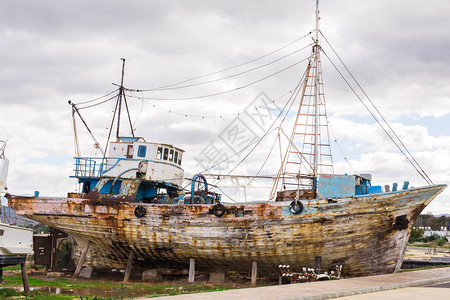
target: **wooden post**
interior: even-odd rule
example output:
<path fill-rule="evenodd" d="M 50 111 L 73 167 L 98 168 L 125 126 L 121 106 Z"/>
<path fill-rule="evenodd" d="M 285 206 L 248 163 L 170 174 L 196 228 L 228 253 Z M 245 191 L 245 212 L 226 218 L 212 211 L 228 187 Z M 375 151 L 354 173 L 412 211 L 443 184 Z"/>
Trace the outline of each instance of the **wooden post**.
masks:
<path fill-rule="evenodd" d="M 255 261 L 253 261 L 252 266 L 251 283 L 252 286 L 256 285 L 257 277 L 257 262 Z"/>
<path fill-rule="evenodd" d="M 84 248 L 81 256 L 74 274 L 73 277 L 74 279 L 78 278 L 79 275 L 81 271 L 82 266 L 84 263 L 85 258 L 90 245 L 90 240 L 88 240 Z"/>
<path fill-rule="evenodd" d="M 24 291 L 25 295 L 28 295 L 29 293 L 29 283 L 27 273 L 26 264 L 25 262 L 21 264 L 22 279 L 23 281 Z"/>
<path fill-rule="evenodd" d="M 320 274 L 322 273 L 321 266 L 321 256 L 316 256 L 316 268 L 315 272 L 316 274 Z"/>
<path fill-rule="evenodd" d="M 128 259 L 127 266 L 125 272 L 123 283 L 127 283 L 128 282 L 131 271 L 134 255 L 133 251 L 130 251 L 129 257 Z"/>
<path fill-rule="evenodd" d="M 193 283 L 194 282 L 195 274 L 195 260 L 194 258 L 190 258 L 189 272 L 189 276 L 188 281 L 189 283 Z"/>

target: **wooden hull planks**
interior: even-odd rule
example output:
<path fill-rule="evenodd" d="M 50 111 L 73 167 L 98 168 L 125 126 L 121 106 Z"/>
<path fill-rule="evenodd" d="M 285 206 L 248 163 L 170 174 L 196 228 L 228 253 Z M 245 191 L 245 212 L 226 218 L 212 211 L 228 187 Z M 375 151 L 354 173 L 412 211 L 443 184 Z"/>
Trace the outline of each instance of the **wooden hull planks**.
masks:
<path fill-rule="evenodd" d="M 9 196 L 10 205 L 19 214 L 61 230 L 73 236 L 81 246 L 89 240 L 91 244 L 85 264 L 98 267 L 125 268 L 130 250 L 135 254 L 135 266 L 148 267 L 162 266 L 177 268 L 188 268 L 190 258 L 195 258 L 197 269 L 217 269 L 240 271 L 250 271 L 253 261 L 258 261 L 258 270 L 277 273 L 279 264 L 289 264 L 292 268 L 314 267 L 317 255 L 321 257 L 322 269 L 331 269 L 336 265 L 343 265 L 343 273 L 352 276 L 361 276 L 396 272 L 400 268 L 412 226 L 416 218 L 429 202 L 444 189 L 447 185 L 435 185 L 395 192 L 368 195 L 329 200 L 318 200 L 302 201 L 304 209 L 298 216 L 289 211 L 289 202 L 275 202 L 232 204 L 225 204 L 226 212 L 221 218 L 212 213 L 213 204 L 141 204 L 145 209 L 145 216 L 139 218 L 133 213 L 138 203 L 121 202 L 108 205 L 95 203 L 90 199 L 29 197 Z M 396 228 L 397 218 L 402 216 L 408 220 L 404 229 Z"/>

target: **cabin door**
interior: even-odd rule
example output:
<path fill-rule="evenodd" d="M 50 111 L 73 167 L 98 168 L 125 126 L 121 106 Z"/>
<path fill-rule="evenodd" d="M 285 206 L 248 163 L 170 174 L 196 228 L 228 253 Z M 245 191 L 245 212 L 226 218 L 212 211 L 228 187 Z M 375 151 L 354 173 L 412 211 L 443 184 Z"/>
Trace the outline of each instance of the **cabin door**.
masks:
<path fill-rule="evenodd" d="M 128 145 L 126 158 L 133 158 L 133 145 Z"/>

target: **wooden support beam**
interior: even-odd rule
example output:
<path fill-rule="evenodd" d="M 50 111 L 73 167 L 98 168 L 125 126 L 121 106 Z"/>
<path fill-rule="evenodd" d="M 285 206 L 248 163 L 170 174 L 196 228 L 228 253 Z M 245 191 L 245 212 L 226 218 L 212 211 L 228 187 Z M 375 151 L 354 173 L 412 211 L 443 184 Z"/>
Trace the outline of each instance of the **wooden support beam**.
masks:
<path fill-rule="evenodd" d="M 315 272 L 316 274 L 320 274 L 322 273 L 321 266 L 321 256 L 316 256 L 316 268 Z"/>
<path fill-rule="evenodd" d="M 189 273 L 188 281 L 189 283 L 193 283 L 194 282 L 195 274 L 195 260 L 194 258 L 190 258 Z"/>
<path fill-rule="evenodd" d="M 81 256 L 76 269 L 73 276 L 74 279 L 78 278 L 79 275 L 81 271 L 82 267 L 83 264 L 90 245 L 90 240 L 88 240 L 84 248 Z"/>
<path fill-rule="evenodd" d="M 257 277 L 257 262 L 255 261 L 253 261 L 252 266 L 251 283 L 252 286 L 256 285 Z"/>
<path fill-rule="evenodd" d="M 24 291 L 25 295 L 28 295 L 30 290 L 29 285 L 29 284 L 27 273 L 26 264 L 25 262 L 21 264 L 22 279 L 23 283 Z"/>
<path fill-rule="evenodd" d="M 131 250 L 128 259 L 127 266 L 125 272 L 123 283 L 127 283 L 128 282 L 131 271 L 133 261 L 134 257 L 134 254 Z"/>

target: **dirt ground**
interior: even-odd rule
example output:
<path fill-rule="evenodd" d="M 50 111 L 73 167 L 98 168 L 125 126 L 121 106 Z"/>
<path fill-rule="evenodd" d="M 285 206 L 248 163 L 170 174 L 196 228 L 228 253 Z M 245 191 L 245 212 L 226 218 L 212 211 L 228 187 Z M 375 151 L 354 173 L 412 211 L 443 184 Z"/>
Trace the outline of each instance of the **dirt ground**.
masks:
<path fill-rule="evenodd" d="M 408 246 L 405 255 L 404 259 L 407 260 L 419 260 L 430 261 L 432 256 L 433 257 L 450 257 L 450 251 L 449 249 L 429 248 L 425 248 L 410 246 Z"/>

